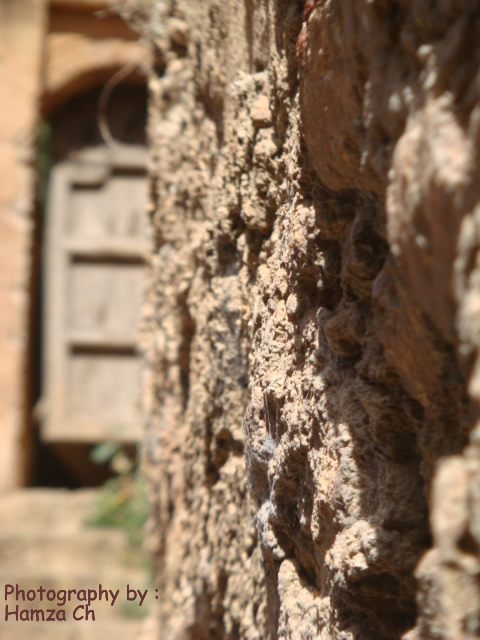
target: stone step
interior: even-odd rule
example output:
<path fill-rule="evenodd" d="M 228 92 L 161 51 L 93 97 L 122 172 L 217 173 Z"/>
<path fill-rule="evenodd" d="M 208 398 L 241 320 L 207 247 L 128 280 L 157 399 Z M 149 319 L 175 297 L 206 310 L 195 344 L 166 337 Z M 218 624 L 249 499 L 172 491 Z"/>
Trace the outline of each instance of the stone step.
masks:
<path fill-rule="evenodd" d="M 60 489 L 29 489 L 27 490 L 17 490 L 0 495 L 0 519 L 2 534 L 9 531 L 17 532 L 21 530 L 29 531 L 34 527 L 39 530 L 51 531 L 53 530 L 69 532 L 82 530 L 94 512 L 98 495 L 98 491 L 90 489 L 72 491 Z"/>
<path fill-rule="evenodd" d="M 69 572 L 78 575 L 95 573 L 100 576 L 106 572 L 110 573 L 113 567 L 124 567 L 139 561 L 140 555 L 128 546 L 125 533 L 116 529 L 85 529 L 74 534 L 68 533 L 46 532 L 39 529 L 35 522 L 30 531 L 20 531 L 16 533 L 0 532 L 0 566 L 3 573 L 11 571 L 20 572 L 25 569 L 32 569 L 33 567 L 41 573 L 53 574 L 58 573 L 62 574 L 66 566 Z"/>
<path fill-rule="evenodd" d="M 0 640 L 23 640 L 27 638 L 60 640 L 136 640 L 151 606 L 155 604 L 155 593 L 149 582 L 150 573 L 146 556 L 141 549 L 136 549 L 129 544 L 126 532 L 120 529 L 91 527 L 86 524 L 94 513 L 98 497 L 97 490 L 68 491 L 64 490 L 34 489 L 11 492 L 0 497 Z M 55 603 L 52 607 L 65 609 L 67 621 L 41 622 L 5 621 L 5 584 L 17 585 L 25 591 L 43 586 L 47 589 L 98 589 L 100 583 L 104 589 L 121 590 L 114 606 L 109 602 L 92 602 L 96 618 L 95 622 L 73 621 L 72 615 L 74 608 L 83 603 L 74 596 L 62 606 Z M 142 608 L 136 603 L 127 602 L 126 593 L 128 583 L 133 589 L 150 590 Z M 48 601 L 16 602 L 9 596 L 9 610 L 19 604 L 20 609 L 52 608 Z"/>
<path fill-rule="evenodd" d="M 137 640 L 144 625 L 144 620 L 130 620 L 126 619 L 105 621 L 97 620 L 93 622 L 89 621 L 45 622 L 41 623 L 31 622 L 12 622 L 4 623 L 2 614 L 0 621 L 0 640 L 26 640 L 31 638 L 35 640 Z"/>

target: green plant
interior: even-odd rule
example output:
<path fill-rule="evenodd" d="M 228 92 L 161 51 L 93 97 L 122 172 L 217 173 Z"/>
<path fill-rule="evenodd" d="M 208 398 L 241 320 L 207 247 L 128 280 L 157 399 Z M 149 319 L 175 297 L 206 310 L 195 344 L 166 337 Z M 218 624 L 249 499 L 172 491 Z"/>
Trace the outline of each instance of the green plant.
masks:
<path fill-rule="evenodd" d="M 144 535 L 144 528 L 148 515 L 148 500 L 145 480 L 138 467 L 136 460 L 129 456 L 123 447 L 117 443 L 107 442 L 99 445 L 92 450 L 91 459 L 98 464 L 104 464 L 108 462 L 116 474 L 102 486 L 99 492 L 95 510 L 88 522 L 89 526 L 122 528 L 127 533 L 129 544 L 135 547 L 142 546 Z"/>

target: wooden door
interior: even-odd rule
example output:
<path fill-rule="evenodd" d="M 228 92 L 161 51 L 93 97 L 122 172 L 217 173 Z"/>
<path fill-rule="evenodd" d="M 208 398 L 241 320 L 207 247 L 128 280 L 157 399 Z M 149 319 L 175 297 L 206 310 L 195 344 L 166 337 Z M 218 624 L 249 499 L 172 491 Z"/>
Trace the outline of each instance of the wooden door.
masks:
<path fill-rule="evenodd" d="M 129 146 L 112 149 L 101 147 L 77 153 L 73 159 L 60 163 L 52 170 L 49 202 L 47 212 L 44 263 L 44 307 L 43 402 L 42 439 L 48 441 L 96 442 L 106 440 L 130 441 L 139 439 L 141 434 L 141 420 L 139 408 L 139 359 L 136 351 L 135 340 L 144 287 L 145 219 L 144 214 L 147 197 L 146 162 L 146 148 Z"/>

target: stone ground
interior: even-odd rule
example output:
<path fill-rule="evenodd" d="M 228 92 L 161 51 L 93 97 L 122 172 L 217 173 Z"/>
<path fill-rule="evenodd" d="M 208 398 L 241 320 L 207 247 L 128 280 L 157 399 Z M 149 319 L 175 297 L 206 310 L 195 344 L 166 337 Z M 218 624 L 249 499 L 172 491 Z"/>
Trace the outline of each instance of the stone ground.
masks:
<path fill-rule="evenodd" d="M 146 609 L 141 618 L 136 617 L 139 608 L 126 602 L 126 585 L 141 589 L 150 588 L 148 563 L 141 552 L 128 546 L 126 533 L 119 529 L 90 527 L 86 523 L 95 508 L 96 490 L 71 491 L 46 489 L 29 489 L 11 492 L 0 497 L 0 581 L 1 591 L 0 640 L 24 640 L 28 637 L 38 640 L 136 640 L 146 625 Z M 114 607 L 104 603 L 94 606 L 96 622 L 73 621 L 71 616 L 75 603 L 65 604 L 67 622 L 5 622 L 5 584 L 17 584 L 23 589 L 43 587 L 57 590 L 69 588 L 98 588 L 99 583 L 106 589 L 121 590 Z M 42 605 L 37 601 L 23 606 L 37 608 Z"/>

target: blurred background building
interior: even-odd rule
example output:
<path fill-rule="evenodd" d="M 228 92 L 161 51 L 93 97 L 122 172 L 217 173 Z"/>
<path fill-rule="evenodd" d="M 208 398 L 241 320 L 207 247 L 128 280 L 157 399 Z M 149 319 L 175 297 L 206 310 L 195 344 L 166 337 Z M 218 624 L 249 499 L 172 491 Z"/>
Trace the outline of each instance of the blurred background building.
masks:
<path fill-rule="evenodd" d="M 141 68 L 144 51 L 137 36 L 105 2 L 62 0 L 8 0 L 1 3 L 2 55 L 1 218 L 1 354 L 0 487 L 5 488 L 28 485 L 87 486 L 100 482 L 102 473 L 89 463 L 88 446 L 108 438 L 133 443 L 139 432 L 135 333 L 142 289 L 144 238 L 143 218 L 146 198 L 145 135 L 146 90 Z M 99 133 L 103 126 L 118 144 L 109 149 Z"/>
<path fill-rule="evenodd" d="M 139 409 L 139 361 L 134 344 L 143 288 L 145 237 L 144 211 L 147 193 L 145 132 L 146 88 L 141 68 L 146 54 L 136 35 L 105 1 L 93 0 L 1 0 L 0 5 L 1 54 L 0 69 L 2 100 L 0 127 L 0 486 L 0 517 L 2 521 L 2 582 L 25 580 L 34 586 L 40 580 L 65 588 L 65 581 L 90 586 L 102 577 L 125 582 L 146 572 L 134 562 L 128 574 L 122 564 L 123 541 L 108 531 L 84 532 L 83 525 L 94 505 L 95 495 L 84 488 L 100 487 L 113 474 L 110 455 L 95 456 L 95 448 L 105 442 L 114 454 L 121 443 L 124 460 L 133 460 L 141 428 Z M 131 628 L 109 626 L 112 637 L 132 637 L 136 621 Z M 11 627 L 0 629 L 0 637 L 16 638 Z M 116 141 L 107 146 L 99 130 Z M 53 567 L 62 565 L 63 573 L 55 578 Z M 96 626 L 104 639 L 109 630 Z M 80 489 L 75 495 L 58 489 Z M 26 541 L 27 527 L 35 538 Z M 74 568 L 79 552 L 83 563 Z M 49 542 L 42 529 L 49 529 Z"/>

